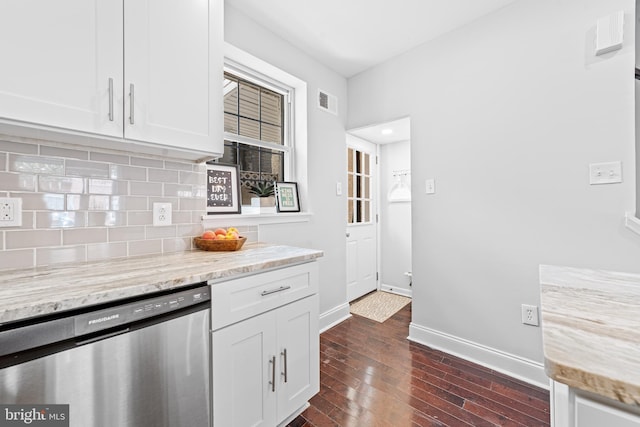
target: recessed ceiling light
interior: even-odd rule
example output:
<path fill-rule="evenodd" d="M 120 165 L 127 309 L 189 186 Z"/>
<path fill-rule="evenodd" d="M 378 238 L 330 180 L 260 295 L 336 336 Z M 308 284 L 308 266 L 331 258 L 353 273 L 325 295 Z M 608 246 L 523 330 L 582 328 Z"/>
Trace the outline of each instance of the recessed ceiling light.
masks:
<path fill-rule="evenodd" d="M 393 129 L 387 128 L 386 128 L 381 131 L 381 133 L 384 135 L 389 135 L 393 133 Z"/>

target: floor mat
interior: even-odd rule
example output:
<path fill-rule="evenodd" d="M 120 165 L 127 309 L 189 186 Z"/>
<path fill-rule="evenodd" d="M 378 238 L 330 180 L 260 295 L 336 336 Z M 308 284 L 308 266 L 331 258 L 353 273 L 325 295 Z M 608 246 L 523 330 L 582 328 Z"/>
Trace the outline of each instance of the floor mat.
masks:
<path fill-rule="evenodd" d="M 410 298 L 382 291 L 376 291 L 356 301 L 350 305 L 350 313 L 369 318 L 378 322 L 382 323 L 410 302 Z"/>

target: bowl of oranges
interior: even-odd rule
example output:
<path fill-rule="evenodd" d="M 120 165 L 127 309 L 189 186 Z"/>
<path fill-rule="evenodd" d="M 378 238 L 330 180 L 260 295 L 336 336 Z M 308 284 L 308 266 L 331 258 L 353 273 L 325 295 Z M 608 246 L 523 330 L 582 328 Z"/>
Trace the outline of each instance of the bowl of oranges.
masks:
<path fill-rule="evenodd" d="M 207 230 L 199 237 L 194 237 L 194 245 L 199 249 L 207 251 L 236 251 L 240 249 L 246 241 L 246 237 L 240 236 L 236 227 L 229 227 L 228 229 L 222 228 L 218 228 L 214 230 Z"/>

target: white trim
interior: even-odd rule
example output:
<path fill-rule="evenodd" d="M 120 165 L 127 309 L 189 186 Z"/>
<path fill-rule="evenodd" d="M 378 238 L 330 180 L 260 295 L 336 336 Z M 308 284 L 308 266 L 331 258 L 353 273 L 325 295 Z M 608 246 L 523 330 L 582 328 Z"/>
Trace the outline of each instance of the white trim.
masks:
<path fill-rule="evenodd" d="M 625 226 L 630 230 L 635 233 L 640 235 L 640 219 L 637 218 L 633 213 L 627 212 L 625 214 Z"/>
<path fill-rule="evenodd" d="M 350 309 L 350 305 L 348 303 L 344 303 L 329 310 L 319 315 L 320 333 L 324 332 L 329 329 L 347 319 L 351 317 Z"/>
<path fill-rule="evenodd" d="M 406 289 L 399 287 L 385 284 L 381 284 L 380 286 L 380 290 L 383 291 L 390 293 L 399 295 L 411 298 L 412 296 L 412 290 L 410 289 Z"/>
<path fill-rule="evenodd" d="M 489 368 L 544 389 L 549 389 L 549 379 L 545 373 L 543 364 L 460 338 L 416 324 L 412 322 L 409 328 L 409 340 L 431 347 Z"/>
<path fill-rule="evenodd" d="M 226 224 L 232 222 L 237 226 L 247 226 L 269 224 L 279 224 L 294 223 L 309 222 L 313 214 L 309 212 L 305 212 L 303 213 L 289 213 L 259 214 L 249 214 L 205 215 L 201 217 L 203 226 L 206 228 L 214 227 L 221 222 Z"/>
<path fill-rule="evenodd" d="M 312 209 L 308 195 L 307 136 L 307 83 L 281 69 L 230 44 L 225 41 L 224 48 L 225 63 L 232 62 L 235 67 L 243 67 L 261 75 L 265 79 L 280 83 L 292 88 L 290 95 L 293 99 L 292 103 L 287 102 L 287 105 L 292 106 L 289 125 L 292 137 L 290 141 L 290 153 L 294 162 L 287 162 L 290 170 L 284 170 L 287 181 L 297 181 L 301 208 L 306 212 Z"/>

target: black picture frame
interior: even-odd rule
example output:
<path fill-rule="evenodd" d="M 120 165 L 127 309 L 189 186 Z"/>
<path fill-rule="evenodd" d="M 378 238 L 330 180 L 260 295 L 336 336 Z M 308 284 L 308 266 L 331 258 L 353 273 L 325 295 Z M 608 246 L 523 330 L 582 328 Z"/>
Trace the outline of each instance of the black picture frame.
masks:
<path fill-rule="evenodd" d="M 239 214 L 241 211 L 239 169 L 238 165 L 215 163 L 206 163 L 206 176 L 207 198 L 206 211 L 208 215 L 219 214 Z"/>
<path fill-rule="evenodd" d="M 275 188 L 276 190 L 276 204 L 278 212 L 300 212 L 300 208 L 297 184 L 296 182 L 276 182 Z"/>

